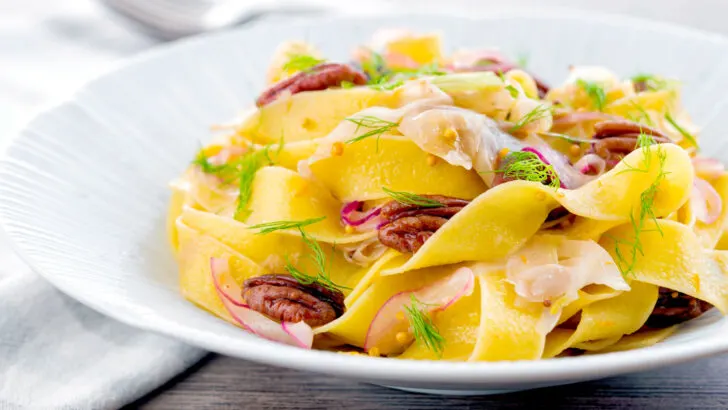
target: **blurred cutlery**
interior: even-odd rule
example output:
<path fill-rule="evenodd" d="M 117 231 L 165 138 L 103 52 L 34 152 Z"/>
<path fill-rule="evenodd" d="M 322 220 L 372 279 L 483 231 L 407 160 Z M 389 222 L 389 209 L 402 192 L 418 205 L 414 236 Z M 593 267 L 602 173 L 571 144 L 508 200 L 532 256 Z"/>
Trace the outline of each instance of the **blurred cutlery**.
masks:
<path fill-rule="evenodd" d="M 318 0 L 297 1 L 293 0 L 100 0 L 103 4 L 154 36 L 167 40 L 171 40 L 198 33 L 216 30 L 252 21 L 262 16 L 275 13 L 284 14 L 319 13 L 327 11 L 340 12 L 350 10 L 354 4 L 346 1 Z"/>

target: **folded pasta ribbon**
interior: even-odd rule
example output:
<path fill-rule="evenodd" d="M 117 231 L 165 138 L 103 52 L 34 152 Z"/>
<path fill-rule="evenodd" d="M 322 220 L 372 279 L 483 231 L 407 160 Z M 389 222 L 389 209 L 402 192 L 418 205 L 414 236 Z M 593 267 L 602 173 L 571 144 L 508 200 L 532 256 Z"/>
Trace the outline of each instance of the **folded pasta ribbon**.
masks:
<path fill-rule="evenodd" d="M 539 230 L 551 210 L 561 205 L 578 216 L 600 221 L 628 222 L 640 206 L 640 195 L 651 186 L 662 171 L 666 174 L 656 188 L 653 210 L 656 217 L 664 216 L 678 209 L 687 199 L 692 188 L 693 172 L 689 157 L 685 151 L 673 144 L 663 144 L 658 148 L 636 150 L 625 158 L 619 165 L 599 178 L 575 190 L 553 189 L 534 182 L 514 181 L 496 186 L 477 197 L 439 229 L 403 266 L 383 272 L 387 276 L 425 267 L 467 261 L 494 261 L 504 257 L 520 247 Z M 658 154 L 666 156 L 664 162 L 658 161 Z M 609 229 L 610 224 L 603 224 L 600 228 Z"/>
<path fill-rule="evenodd" d="M 625 224 L 609 230 L 599 243 L 617 260 L 621 257 L 630 257 L 635 254 L 635 262 L 632 271 L 628 276 L 631 280 L 647 283 L 681 292 L 712 304 L 724 314 L 728 313 L 728 267 L 725 263 L 725 251 L 706 251 L 702 246 L 699 239 L 689 227 L 669 220 L 648 221 L 639 238 L 635 238 L 632 224 Z M 639 248 L 635 248 L 635 240 L 639 240 Z"/>

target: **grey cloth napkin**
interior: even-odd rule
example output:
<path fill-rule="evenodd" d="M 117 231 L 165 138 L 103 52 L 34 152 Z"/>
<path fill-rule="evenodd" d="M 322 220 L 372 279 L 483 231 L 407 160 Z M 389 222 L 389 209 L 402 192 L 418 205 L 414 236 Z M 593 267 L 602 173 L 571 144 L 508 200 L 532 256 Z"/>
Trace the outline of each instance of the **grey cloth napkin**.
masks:
<path fill-rule="evenodd" d="M 204 351 L 152 333 L 140 331 L 110 319 L 83 306 L 62 294 L 35 273 L 27 272 L 0 281 L 0 409 L 116 409 L 140 397 L 159 386 L 197 361 L 204 355 Z"/>

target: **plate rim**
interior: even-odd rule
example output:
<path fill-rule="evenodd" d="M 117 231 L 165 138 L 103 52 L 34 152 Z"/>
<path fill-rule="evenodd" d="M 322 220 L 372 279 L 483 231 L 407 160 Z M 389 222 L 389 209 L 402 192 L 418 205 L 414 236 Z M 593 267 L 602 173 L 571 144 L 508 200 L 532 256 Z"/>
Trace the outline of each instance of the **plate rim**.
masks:
<path fill-rule="evenodd" d="M 263 339 L 204 339 L 195 327 L 181 326 L 153 313 L 140 323 L 136 314 L 128 314 L 107 308 L 100 302 L 84 295 L 66 284 L 61 278 L 37 268 L 33 259 L 16 239 L 23 229 L 16 228 L 4 210 L 0 208 L 0 223 L 8 238 L 11 247 L 31 269 L 73 299 L 111 318 L 132 326 L 168 336 L 205 349 L 258 362 L 295 369 L 391 383 L 439 383 L 466 385 L 489 383 L 531 383 L 591 378 L 652 369 L 728 352 L 728 337 L 721 339 L 715 336 L 709 338 L 676 345 L 657 345 L 650 348 L 588 356 L 562 358 L 547 360 L 492 362 L 467 362 L 394 360 L 346 355 L 314 350 L 310 351 L 269 342 Z M 262 22 L 221 32 L 208 33 L 157 46 L 114 64 L 67 96 L 41 107 L 8 141 L 1 162 L 6 165 L 23 137 L 24 131 L 65 105 L 74 102 L 79 94 L 127 67 L 131 67 L 193 45 L 264 28 L 272 29 L 280 25 L 302 28 L 338 20 L 380 20 L 406 16 L 407 20 L 438 17 L 451 20 L 484 21 L 502 19 L 579 20 L 584 22 L 632 27 L 637 24 L 642 28 L 712 42 L 728 48 L 728 37 L 716 33 L 672 23 L 608 13 L 597 14 L 571 10 L 567 13 L 532 9 L 519 11 L 505 11 L 480 15 L 460 15 L 453 13 L 444 16 L 433 13 L 389 13 L 362 16 L 344 15 L 325 16 L 304 21 Z M 231 341 L 250 348 L 250 352 L 241 353 L 242 349 L 230 348 Z M 728 317 L 721 319 L 723 335 L 728 335 Z"/>

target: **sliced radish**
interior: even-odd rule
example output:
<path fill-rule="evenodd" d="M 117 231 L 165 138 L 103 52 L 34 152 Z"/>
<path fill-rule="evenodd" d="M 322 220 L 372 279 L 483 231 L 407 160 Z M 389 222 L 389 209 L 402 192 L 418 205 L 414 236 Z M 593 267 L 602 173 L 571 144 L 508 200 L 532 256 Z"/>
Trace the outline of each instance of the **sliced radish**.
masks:
<path fill-rule="evenodd" d="M 267 339 L 294 346 L 310 349 L 313 342 L 313 332 L 309 325 L 303 322 L 295 323 L 284 322 L 280 324 L 260 313 L 249 308 L 242 299 L 240 286 L 234 281 L 229 273 L 229 265 L 227 259 L 215 258 L 210 258 L 210 265 L 213 282 L 223 304 L 234 320 L 241 326 L 252 333 Z"/>
<path fill-rule="evenodd" d="M 691 201 L 692 208 L 695 215 L 696 219 L 706 224 L 711 224 L 718 220 L 722 211 L 722 200 L 720 196 L 710 183 L 700 178 L 695 178 L 692 192 Z"/>
<path fill-rule="evenodd" d="M 227 275 L 222 275 L 229 270 L 227 260 L 218 258 L 211 258 L 211 270 L 215 287 L 219 295 L 233 305 L 240 307 L 249 308 L 249 306 L 242 301 L 241 288 L 234 281 L 225 279 L 232 279 Z M 216 279 L 215 275 L 217 271 L 219 273 Z"/>
<path fill-rule="evenodd" d="M 606 167 L 606 163 L 604 159 L 595 154 L 591 153 L 585 155 L 581 158 L 574 164 L 574 168 L 575 168 L 584 174 L 600 175 L 605 172 Z"/>
<path fill-rule="evenodd" d="M 306 323 L 301 321 L 296 323 L 286 322 L 282 322 L 281 326 L 284 331 L 296 342 L 299 347 L 306 348 L 310 348 L 312 345 L 314 336 L 311 328 Z"/>
<path fill-rule="evenodd" d="M 420 65 L 410 57 L 404 54 L 392 52 L 387 52 L 383 57 L 387 64 L 387 66 L 399 68 L 412 69 L 417 69 Z"/>
<path fill-rule="evenodd" d="M 711 158 L 701 156 L 697 156 L 692 159 L 693 166 L 695 170 L 696 175 L 701 178 L 711 180 L 716 179 L 722 175 L 725 171 L 725 167 L 723 163 L 718 160 Z"/>
<path fill-rule="evenodd" d="M 409 323 L 405 316 L 405 307 L 411 304 L 411 295 L 415 296 L 428 313 L 444 310 L 456 303 L 459 299 L 472 293 L 475 285 L 475 277 L 473 271 L 466 267 L 461 267 L 445 278 L 419 289 L 404 291 L 396 294 L 384 303 L 375 316 L 370 325 L 365 340 L 364 349 L 368 351 L 375 347 L 379 350 L 380 354 L 388 354 L 400 352 L 406 347 L 396 339 L 399 332 L 408 332 Z"/>

